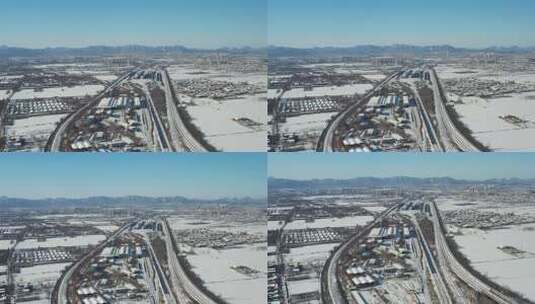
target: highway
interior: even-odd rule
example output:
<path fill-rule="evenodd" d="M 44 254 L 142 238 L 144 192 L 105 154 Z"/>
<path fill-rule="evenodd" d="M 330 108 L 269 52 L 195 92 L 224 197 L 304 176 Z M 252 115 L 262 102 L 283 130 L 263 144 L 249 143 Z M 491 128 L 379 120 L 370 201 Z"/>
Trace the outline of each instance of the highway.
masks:
<path fill-rule="evenodd" d="M 167 221 L 165 219 L 161 222 L 163 229 L 167 251 L 167 255 L 172 286 L 178 299 L 179 303 L 215 304 L 219 304 L 218 303 L 205 294 L 195 283 L 193 283 L 186 273 L 179 261 L 173 245 L 172 234 Z"/>
<path fill-rule="evenodd" d="M 164 127 L 160 117 L 157 111 L 148 88 L 144 82 L 143 89 L 148 101 L 148 109 L 151 116 L 151 119 L 155 127 L 154 131 L 160 150 L 164 152 L 172 151 L 170 141 Z"/>
<path fill-rule="evenodd" d="M 469 286 L 476 291 L 485 295 L 499 304 L 517 304 L 517 301 L 504 294 L 500 291 L 489 286 L 476 277 L 462 266 L 460 262 L 454 256 L 450 249 L 443 231 L 439 212 L 435 202 L 431 204 L 432 219 L 434 230 L 438 232 L 435 240 L 437 249 L 443 257 L 444 261 L 455 275 L 462 280 Z"/>
<path fill-rule="evenodd" d="M 425 140 L 425 145 L 433 152 L 443 152 L 444 149 L 438 137 L 432 121 L 424 105 L 421 97 L 418 90 L 413 82 L 411 82 L 411 88 L 415 97 L 419 116 L 423 122 L 421 131 L 424 136 Z"/>
<path fill-rule="evenodd" d="M 440 84 L 439 79 L 435 70 L 431 68 L 429 71 L 433 88 L 435 109 L 439 133 L 446 152 L 458 151 L 467 152 L 479 152 L 479 149 L 472 144 L 456 127 L 452 121 L 447 111 L 445 97 L 442 91 L 442 87 Z"/>
<path fill-rule="evenodd" d="M 149 256 L 152 263 L 155 267 L 156 273 L 155 279 L 157 277 L 158 285 L 164 297 L 164 302 L 170 304 L 175 304 L 188 303 L 183 301 L 177 301 L 173 292 L 171 286 L 159 261 L 157 256 L 154 251 L 153 247 L 149 238 L 145 236 L 146 240 L 145 241 L 149 250 Z"/>
<path fill-rule="evenodd" d="M 429 270 L 429 271 L 434 288 L 437 294 L 438 299 L 441 304 L 452 304 L 454 303 L 450 295 L 441 271 L 440 266 L 436 261 L 431 250 L 429 245 L 416 219 L 412 219 L 417 232 L 417 237 L 423 252 L 423 257 L 425 260 L 424 266 L 425 264 Z"/>
<path fill-rule="evenodd" d="M 167 116 L 169 123 L 169 127 L 173 146 L 175 151 L 200 152 L 207 152 L 207 150 L 191 133 L 187 128 L 179 114 L 172 90 L 173 89 L 167 69 L 163 69 L 162 74 L 162 80 L 164 88 L 166 100 Z"/>
<path fill-rule="evenodd" d="M 52 297 L 51 302 L 54 304 L 66 304 L 73 303 L 68 298 L 68 288 L 69 282 L 73 274 L 77 273 L 82 265 L 88 261 L 92 257 L 99 253 L 106 245 L 114 240 L 125 230 L 130 226 L 130 223 L 124 225 L 105 240 L 80 259 L 73 265 L 61 276 L 59 284 L 57 284 L 52 293 Z"/>
<path fill-rule="evenodd" d="M 86 104 L 77 110 L 66 117 L 58 126 L 49 139 L 45 148 L 45 152 L 60 152 L 61 148 L 61 144 L 66 131 L 75 120 L 79 118 L 82 113 L 97 105 L 100 101 L 108 92 L 112 90 L 119 85 L 126 79 L 127 79 L 132 72 L 131 70 L 130 72 L 114 81 L 112 84 Z"/>
<path fill-rule="evenodd" d="M 359 97 L 357 101 L 341 112 L 329 123 L 327 127 L 323 132 L 319 142 L 318 141 L 317 150 L 319 152 L 335 152 L 333 145 L 334 141 L 334 137 L 340 123 L 344 121 L 347 116 L 351 113 L 357 111 L 357 109 L 365 104 L 376 92 L 380 90 L 389 82 L 400 73 L 398 71 L 392 75 L 384 79 L 371 90 L 363 96 Z"/>
<path fill-rule="evenodd" d="M 346 251 L 346 250 L 361 238 L 367 235 L 372 228 L 378 223 L 380 222 L 393 211 L 397 209 L 400 205 L 394 205 L 382 213 L 366 226 L 348 240 L 336 248 L 325 265 L 323 267 L 327 267 L 327 271 L 322 271 L 321 283 L 322 289 L 322 299 L 328 299 L 328 303 L 339 304 L 345 304 L 346 302 L 344 295 L 338 286 L 337 271 L 337 267 L 339 259 Z M 323 289 L 326 285 L 326 290 Z"/>

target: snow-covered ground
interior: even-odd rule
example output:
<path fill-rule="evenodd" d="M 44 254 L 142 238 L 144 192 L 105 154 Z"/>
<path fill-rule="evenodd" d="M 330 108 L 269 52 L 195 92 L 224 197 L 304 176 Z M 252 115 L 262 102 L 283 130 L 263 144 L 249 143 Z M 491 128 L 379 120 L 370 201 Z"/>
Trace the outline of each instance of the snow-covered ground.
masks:
<path fill-rule="evenodd" d="M 315 277 L 317 278 L 313 278 L 302 280 L 291 280 L 287 281 L 288 288 L 291 295 L 294 294 L 299 294 L 317 291 L 321 289 L 320 282 L 319 278 Z"/>
<path fill-rule="evenodd" d="M 535 284 L 535 277 L 532 272 L 535 267 L 535 232 L 535 224 L 527 224 L 510 227 L 506 229 L 500 229 L 485 231 L 477 229 L 461 229 L 463 235 L 455 236 L 455 240 L 459 244 L 461 252 L 469 258 L 473 267 L 480 272 L 498 283 L 526 296 L 531 300 L 535 300 L 535 289 L 532 288 Z M 512 246 L 518 249 L 529 252 L 529 256 L 522 258 L 518 258 L 510 255 L 497 248 L 501 246 Z"/>
<path fill-rule="evenodd" d="M 268 230 L 276 230 L 282 228 L 284 222 L 282 221 L 268 221 Z"/>
<path fill-rule="evenodd" d="M 0 240 L 0 250 L 6 250 L 10 248 L 15 244 L 14 240 Z"/>
<path fill-rule="evenodd" d="M 313 263 L 322 265 L 327 259 L 330 255 L 330 252 L 339 244 L 333 243 L 325 244 L 307 246 L 303 247 L 291 248 L 289 253 L 285 254 L 285 258 L 286 262 L 291 263 Z"/>
<path fill-rule="evenodd" d="M 374 87 L 370 84 L 351 84 L 353 85 L 333 86 L 319 87 L 315 87 L 311 90 L 306 90 L 303 88 L 294 88 L 284 93 L 283 98 L 303 98 L 308 97 L 331 96 L 350 96 L 356 94 L 363 94 Z"/>
<path fill-rule="evenodd" d="M 57 125 L 68 114 L 57 114 L 55 115 L 37 116 L 33 117 L 20 119 L 16 119 L 13 126 L 6 126 L 6 134 L 9 138 L 9 136 L 14 136 L 37 137 L 35 138 L 44 137 L 48 137 L 55 129 Z"/>
<path fill-rule="evenodd" d="M 94 77 L 102 81 L 112 82 L 118 78 L 116 75 L 108 74 L 105 74 L 101 75 L 95 75 Z"/>
<path fill-rule="evenodd" d="M 435 69 L 440 79 L 444 80 L 461 78 L 465 78 L 478 77 L 493 74 L 492 71 L 487 70 L 483 69 L 472 69 L 464 67 L 461 65 L 438 65 Z"/>
<path fill-rule="evenodd" d="M 296 220 L 287 224 L 284 230 L 303 229 L 321 228 L 330 227 L 353 227 L 357 225 L 364 225 L 369 222 L 373 220 L 373 216 L 351 216 L 353 217 L 333 218 L 315 219 L 314 222 L 307 222 L 304 220 Z"/>
<path fill-rule="evenodd" d="M 17 92 L 13 95 L 12 100 L 30 99 L 37 98 L 64 97 L 80 97 L 88 95 L 95 95 L 101 91 L 104 90 L 104 86 L 100 85 L 81 85 L 83 86 L 65 87 L 46 88 L 41 91 L 36 91 L 32 89 L 25 89 Z"/>
<path fill-rule="evenodd" d="M 54 247 L 61 247 L 84 246 L 95 245 L 105 240 L 106 237 L 103 235 L 82 235 L 84 236 L 68 237 L 63 237 L 49 238 L 44 241 L 39 241 L 36 239 L 27 239 L 19 243 L 16 248 L 19 249 L 47 248 Z"/>
<path fill-rule="evenodd" d="M 29 267 L 22 267 L 19 274 L 15 274 L 15 281 L 19 283 L 31 283 L 38 286 L 41 285 L 46 285 L 55 284 L 56 280 L 61 276 L 62 271 L 66 269 L 71 263 L 57 263 L 55 264 L 51 264 L 41 265 Z"/>
<path fill-rule="evenodd" d="M 266 244 L 246 246 L 238 248 L 219 250 L 208 248 L 194 248 L 196 254 L 187 257 L 193 267 L 193 269 L 205 283 L 209 290 L 219 295 L 228 302 L 232 304 L 247 304 L 251 303 L 251 299 L 267 299 L 266 283 L 267 277 L 266 248 Z M 248 276 L 235 271 L 231 267 L 233 266 L 246 266 L 261 272 L 255 276 Z"/>
<path fill-rule="evenodd" d="M 286 118 L 286 122 L 281 124 L 280 128 L 282 132 L 287 133 L 302 133 L 317 134 L 322 132 L 327 126 L 328 122 L 331 118 L 337 114 L 337 112 L 329 112 L 325 113 L 302 115 L 294 117 L 290 117 Z"/>
<path fill-rule="evenodd" d="M 8 99 L 11 94 L 11 90 L 0 90 L 0 100 Z"/>
<path fill-rule="evenodd" d="M 455 106 L 456 110 L 460 115 L 462 120 L 472 131 L 477 139 L 484 144 L 490 146 L 491 150 L 502 151 L 535 151 L 535 141 L 529 139 L 535 138 L 535 92 L 528 92 L 505 97 L 489 99 L 485 99 L 477 97 L 462 97 L 463 103 Z M 521 119 L 529 121 L 526 128 L 521 128 L 507 122 L 499 117 L 506 115 L 514 115 Z"/>
<path fill-rule="evenodd" d="M 258 94 L 238 99 L 218 101 L 210 99 L 194 99 L 196 105 L 187 107 L 187 109 L 193 119 L 193 123 L 198 126 L 205 135 L 207 141 L 213 145 L 218 149 L 228 152 L 249 151 L 255 151 L 262 152 L 266 151 L 267 125 L 267 103 L 265 98 L 265 94 Z M 237 118 L 247 118 L 262 125 L 255 127 L 246 127 L 233 120 Z"/>

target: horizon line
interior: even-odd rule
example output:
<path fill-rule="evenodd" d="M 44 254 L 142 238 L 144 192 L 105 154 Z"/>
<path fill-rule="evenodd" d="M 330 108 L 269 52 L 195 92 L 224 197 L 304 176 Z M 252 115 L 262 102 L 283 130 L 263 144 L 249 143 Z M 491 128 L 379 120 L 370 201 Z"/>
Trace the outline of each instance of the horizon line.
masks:
<path fill-rule="evenodd" d="M 362 44 L 347 45 L 345 46 L 337 45 L 317 46 L 319 45 L 303 46 L 293 46 L 278 44 L 268 44 L 267 48 L 277 47 L 282 48 L 305 49 L 313 49 L 332 48 L 336 48 L 343 49 L 365 46 L 389 47 L 394 46 L 403 46 L 426 47 L 451 47 L 460 49 L 477 50 L 481 50 L 493 48 L 519 48 L 523 49 L 530 48 L 535 48 L 535 45 L 521 46 L 517 44 L 511 45 L 492 45 L 477 47 L 473 47 L 457 45 L 449 44 L 422 44 L 414 43 L 416 44 L 404 43 L 397 43 L 383 44 L 379 43 L 375 44 L 371 43 L 366 44 L 364 43 Z"/>
<path fill-rule="evenodd" d="M 512 177 L 491 177 L 483 179 L 460 178 L 448 176 L 431 176 L 423 177 L 404 175 L 394 175 L 390 176 L 358 176 L 342 178 L 332 177 L 328 177 L 305 179 L 298 179 L 285 177 L 281 177 L 269 176 L 268 179 L 283 179 L 297 181 L 302 181 L 325 180 L 348 180 L 362 178 L 374 178 L 378 179 L 399 178 L 429 179 L 440 179 L 447 178 L 460 181 L 459 180 L 480 182 L 494 180 L 498 179 L 507 180 L 511 180 L 513 179 L 526 181 L 527 180 L 535 180 L 535 177 L 524 178 Z"/>

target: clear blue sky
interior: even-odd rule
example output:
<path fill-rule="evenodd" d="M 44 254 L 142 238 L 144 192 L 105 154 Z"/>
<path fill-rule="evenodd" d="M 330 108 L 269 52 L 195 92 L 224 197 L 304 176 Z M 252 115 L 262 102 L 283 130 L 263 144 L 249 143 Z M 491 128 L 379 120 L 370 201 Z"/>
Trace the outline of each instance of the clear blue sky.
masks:
<path fill-rule="evenodd" d="M 326 154 L 315 153 L 281 154 L 268 155 L 268 175 L 274 177 L 305 180 L 317 178 L 335 178 L 344 179 L 356 177 L 384 177 L 399 176 L 422 177 L 451 177 L 461 179 L 480 180 L 494 178 L 535 178 L 535 153 L 451 153 L 447 154 L 437 153 L 360 153 L 356 154 L 348 153 Z"/>
<path fill-rule="evenodd" d="M 267 27 L 266 0 L 3 0 L 0 7 L 0 45 L 5 45 L 37 48 L 52 46 L 62 46 L 75 47 L 91 45 L 117 45 L 134 44 L 157 45 L 173 45 L 177 44 L 201 48 L 235 47 L 246 46 L 260 47 L 266 44 Z"/>
<path fill-rule="evenodd" d="M 535 46 L 535 36 L 533 32 L 535 25 L 535 1 L 528 0 L 373 0 L 269 0 L 268 35 L 269 45 L 277 45 L 299 47 L 324 46 L 350 46 L 362 44 L 388 45 L 397 43 L 423 45 L 449 44 L 464 47 L 509 46 L 513 45 L 526 46 Z"/>
<path fill-rule="evenodd" d="M 136 195 L 157 196 L 166 196 L 181 195 L 193 198 L 251 197 L 266 198 L 266 156 L 261 153 L 214 153 L 192 154 L 71 154 L 23 154 L 3 154 L 0 158 L 1 175 L 0 180 L 0 196 L 31 198 L 58 197 L 83 197 L 103 195 L 108 196 Z"/>

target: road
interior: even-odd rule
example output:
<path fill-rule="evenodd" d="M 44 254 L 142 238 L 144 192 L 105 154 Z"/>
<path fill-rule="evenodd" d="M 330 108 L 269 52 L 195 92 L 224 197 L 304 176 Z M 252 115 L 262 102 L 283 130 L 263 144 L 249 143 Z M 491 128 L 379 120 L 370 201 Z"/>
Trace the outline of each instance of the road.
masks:
<path fill-rule="evenodd" d="M 168 137 L 160 117 L 157 111 L 146 83 L 143 83 L 143 91 L 147 98 L 148 104 L 148 109 L 151 116 L 151 120 L 152 120 L 155 127 L 155 135 L 160 151 L 166 152 L 171 151 L 172 148 Z"/>
<path fill-rule="evenodd" d="M 435 70 L 431 68 L 429 71 L 431 76 L 431 80 L 433 87 L 435 109 L 439 133 L 446 152 L 458 151 L 467 152 L 480 152 L 478 148 L 469 141 L 457 128 L 452 121 L 445 106 L 447 102 L 445 99 L 439 79 Z"/>
<path fill-rule="evenodd" d="M 145 241 L 147 245 L 150 260 L 154 266 L 155 270 L 156 270 L 156 274 L 155 278 L 157 279 L 159 289 L 161 290 L 164 297 L 164 302 L 170 304 L 176 304 L 187 303 L 187 302 L 178 300 L 172 290 L 171 285 L 168 280 L 162 267 L 154 251 L 153 247 L 149 238 L 145 236 Z"/>
<path fill-rule="evenodd" d="M 132 71 L 114 81 L 112 84 L 99 94 L 91 99 L 92 100 L 77 110 L 66 117 L 58 126 L 49 139 L 45 149 L 46 152 L 60 152 L 61 148 L 61 144 L 65 133 L 73 122 L 78 119 L 81 114 L 86 111 L 98 104 L 103 97 L 110 91 L 119 85 L 127 78 L 128 78 Z"/>
<path fill-rule="evenodd" d="M 212 299 L 206 294 L 194 283 L 191 280 L 186 273 L 179 261 L 173 245 L 172 235 L 167 220 L 163 220 L 161 223 L 163 228 L 167 251 L 167 255 L 172 287 L 177 295 L 179 303 L 186 303 L 209 304 L 219 304 Z"/>
<path fill-rule="evenodd" d="M 413 218 L 413 222 L 417 232 L 417 237 L 423 251 L 423 255 L 422 255 L 426 262 L 424 264 L 429 271 L 431 280 L 433 284 L 435 290 L 437 294 L 438 301 L 442 304 L 452 304 L 454 303 L 449 293 L 448 288 L 442 275 L 441 271 L 440 266 L 435 259 L 428 243 L 416 219 Z M 422 283 L 425 284 L 425 281 Z"/>
<path fill-rule="evenodd" d="M 68 304 L 73 302 L 68 300 L 68 288 L 69 282 L 73 274 L 77 273 L 82 265 L 88 261 L 92 257 L 96 254 L 100 252 L 106 245 L 114 240 L 126 229 L 131 225 L 128 223 L 123 226 L 106 239 L 105 241 L 101 243 L 80 259 L 73 265 L 61 276 L 59 284 L 57 284 L 52 294 L 52 298 L 51 302 L 54 304 Z"/>
<path fill-rule="evenodd" d="M 328 261 L 324 267 L 327 267 L 327 271 L 322 271 L 321 285 L 322 287 L 322 298 L 329 299 L 329 303 L 338 304 L 345 304 L 346 302 L 341 290 L 338 286 L 337 271 L 337 267 L 339 259 L 346 251 L 346 250 L 361 238 L 367 235 L 372 228 L 378 223 L 380 222 L 393 211 L 399 207 L 399 205 L 395 205 L 383 212 L 370 223 L 349 239 L 335 249 Z M 323 290 L 323 286 L 326 286 L 326 290 Z"/>
<path fill-rule="evenodd" d="M 500 304 L 517 304 L 517 301 L 497 290 L 489 286 L 476 277 L 465 268 L 456 258 L 451 251 L 448 244 L 442 228 L 440 216 L 436 203 L 433 202 L 431 206 L 432 214 L 432 218 L 434 230 L 441 232 L 437 234 L 435 240 L 437 249 L 443 257 L 444 261 L 455 275 L 462 280 L 469 286 L 476 291 L 485 295 Z"/>
<path fill-rule="evenodd" d="M 351 113 L 356 111 L 360 107 L 364 105 L 376 92 L 380 90 L 389 82 L 400 73 L 398 71 L 392 75 L 384 79 L 371 90 L 363 96 L 359 97 L 357 101 L 341 112 L 330 122 L 325 130 L 324 130 L 317 147 L 317 152 L 335 152 L 333 145 L 334 141 L 334 137 L 340 123 L 344 121 L 347 116 Z"/>
<path fill-rule="evenodd" d="M 162 80 L 164 88 L 166 100 L 167 115 L 169 123 L 169 127 L 173 146 L 176 151 L 201 152 L 207 152 L 207 150 L 191 133 L 187 128 L 179 114 L 173 93 L 173 89 L 167 69 L 162 69 Z"/>

